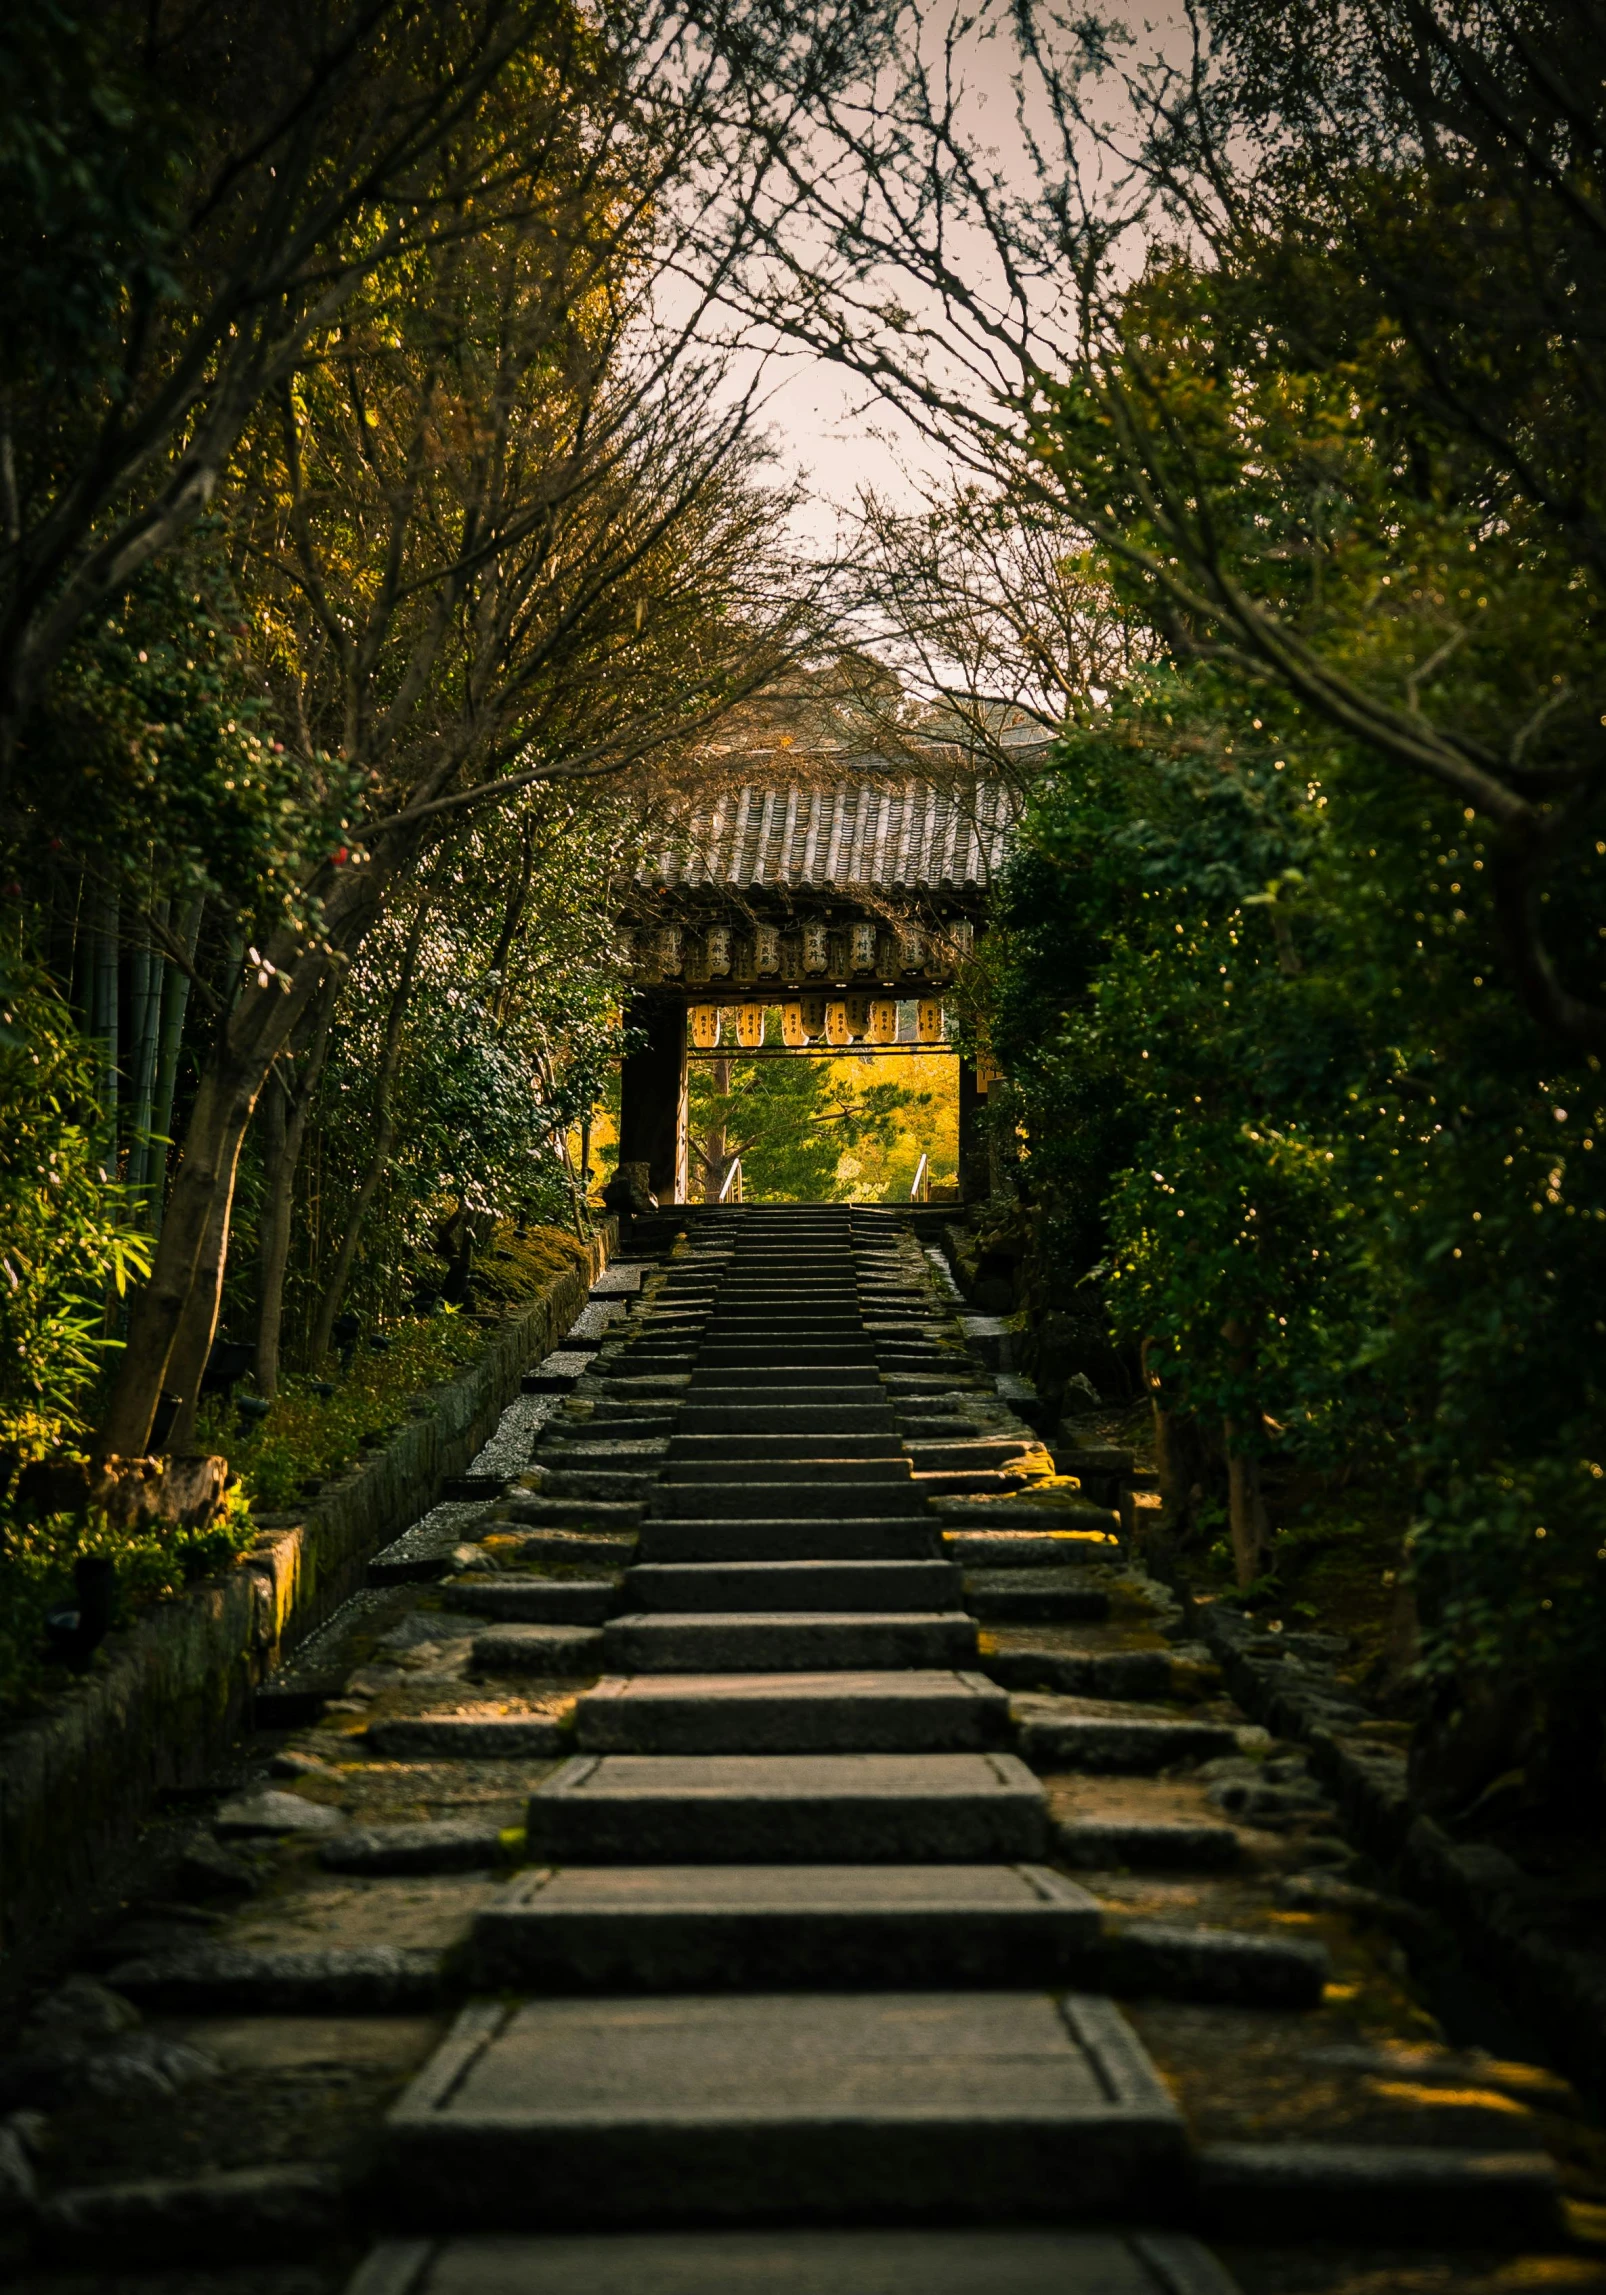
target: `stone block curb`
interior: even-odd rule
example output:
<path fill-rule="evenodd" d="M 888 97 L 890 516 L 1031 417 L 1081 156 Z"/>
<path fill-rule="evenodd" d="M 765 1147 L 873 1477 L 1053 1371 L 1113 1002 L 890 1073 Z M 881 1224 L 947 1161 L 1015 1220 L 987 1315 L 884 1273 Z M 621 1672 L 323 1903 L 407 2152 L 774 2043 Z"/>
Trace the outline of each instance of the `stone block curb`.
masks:
<path fill-rule="evenodd" d="M 1470 1958 L 1490 1976 L 1543 2037 L 1569 2078 L 1597 2099 L 1606 2096 L 1606 1956 L 1559 1945 L 1536 1928 L 1535 1914 L 1545 1889 L 1504 1853 L 1486 1844 L 1458 1842 L 1414 1805 L 1408 1788 L 1405 1755 L 1354 1734 L 1368 1715 L 1309 1668 L 1310 1659 L 1262 1650 L 1253 1622 L 1213 1604 L 1201 1613 L 1201 1635 L 1219 1662 L 1232 1696 L 1255 1719 L 1307 1749 L 1312 1770 L 1337 1800 L 1350 1833 L 1379 1863 L 1398 1872 L 1407 1887 L 1447 1921 Z"/>

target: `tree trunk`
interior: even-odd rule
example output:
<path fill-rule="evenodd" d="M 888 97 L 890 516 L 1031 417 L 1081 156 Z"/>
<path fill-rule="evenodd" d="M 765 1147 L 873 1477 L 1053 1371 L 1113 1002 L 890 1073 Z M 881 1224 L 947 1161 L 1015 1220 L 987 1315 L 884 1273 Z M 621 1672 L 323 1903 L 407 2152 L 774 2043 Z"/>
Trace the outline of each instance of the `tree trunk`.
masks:
<path fill-rule="evenodd" d="M 711 1085 L 722 1111 L 713 1121 L 701 1145 L 703 1168 L 703 1200 L 707 1203 L 717 1202 L 727 1171 L 728 1145 L 728 1105 L 731 1086 L 731 1062 L 722 1057 L 711 1064 Z"/>
<path fill-rule="evenodd" d="M 1228 1472 L 1229 1524 L 1237 1584 L 1241 1590 L 1264 1572 L 1270 1540 L 1270 1527 L 1263 1494 L 1259 1455 L 1251 1445 L 1264 1423 L 1257 1409 L 1251 1420 L 1225 1419 L 1224 1432 Z M 1248 1379 L 1253 1373 L 1253 1351 L 1249 1333 L 1240 1321 L 1231 1318 L 1223 1327 L 1223 1336 L 1229 1345 L 1234 1372 Z"/>
<path fill-rule="evenodd" d="M 403 1051 L 403 1028 L 424 927 L 431 903 L 427 893 L 421 900 L 408 933 L 388 1011 L 374 1098 L 375 1141 L 321 1298 L 310 1345 L 309 1358 L 315 1369 L 321 1366 L 331 1346 L 333 1326 L 343 1303 L 362 1230 L 393 1150 L 396 1128 L 391 1110 L 391 1093 Z"/>
<path fill-rule="evenodd" d="M 382 910 L 385 890 L 412 848 L 398 838 L 382 863 L 328 871 L 308 893 L 322 906 L 322 931 L 305 939 L 287 930 L 273 936 L 266 956 L 276 970 L 247 981 L 203 1073 L 171 1191 L 151 1277 L 133 1301 L 128 1334 L 94 1446 L 96 1462 L 112 1455 L 139 1456 L 146 1450 L 159 1394 L 170 1387 L 180 1326 L 197 1291 L 209 1338 L 215 1326 L 223 1265 L 221 1252 L 214 1267 L 205 1250 L 209 1232 L 219 1235 L 225 1248 L 240 1151 L 261 1090 L 278 1056 L 335 969 L 344 971 Z"/>
<path fill-rule="evenodd" d="M 147 1223 L 153 1236 L 160 1234 L 166 1188 L 167 1149 L 170 1139 L 178 1069 L 191 984 L 188 973 L 175 964 L 163 966 L 160 1024 L 150 1126 L 151 1135 L 142 1175 L 148 1206 Z M 187 961 L 193 965 L 204 907 L 204 896 L 195 895 L 181 916 L 177 935 Z"/>
<path fill-rule="evenodd" d="M 284 1288 L 290 1247 L 295 1182 L 307 1125 L 327 1051 L 334 1001 L 326 989 L 303 1071 L 292 1087 L 270 1077 L 263 1114 L 267 1127 L 266 1179 L 259 1231 L 259 1287 L 255 1377 L 259 1392 L 269 1400 L 276 1394 L 282 1329 Z"/>
<path fill-rule="evenodd" d="M 1204 1471 L 1204 1450 L 1195 1421 L 1167 1406 L 1160 1369 L 1161 1349 L 1153 1338 L 1143 1341 L 1140 1358 L 1142 1380 L 1150 1399 L 1155 1438 L 1156 1467 L 1167 1532 L 1180 1545 L 1187 1542 L 1196 1526 L 1195 1496 Z"/>
<path fill-rule="evenodd" d="M 173 1455 L 183 1455 L 193 1448 L 203 1377 L 213 1341 L 226 1262 L 233 1187 L 215 1194 L 202 1240 L 195 1277 L 179 1323 L 169 1361 L 167 1385 L 181 1400 L 164 1448 Z"/>
<path fill-rule="evenodd" d="M 1259 1458 L 1238 1449 L 1243 1429 L 1234 1421 L 1224 1421 L 1228 1472 L 1229 1523 L 1237 1586 L 1242 1590 L 1264 1573 L 1271 1528 L 1263 1496 Z"/>

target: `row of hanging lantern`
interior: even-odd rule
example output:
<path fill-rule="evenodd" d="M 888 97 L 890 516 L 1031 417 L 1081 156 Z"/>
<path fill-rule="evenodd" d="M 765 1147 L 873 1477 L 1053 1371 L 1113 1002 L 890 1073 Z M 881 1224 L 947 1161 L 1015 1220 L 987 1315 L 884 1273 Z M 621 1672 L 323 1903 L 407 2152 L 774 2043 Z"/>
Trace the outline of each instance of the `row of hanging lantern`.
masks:
<path fill-rule="evenodd" d="M 809 995 L 781 1004 L 782 1043 L 792 1049 L 820 1042 L 845 1047 L 858 1042 L 881 1047 L 897 1042 L 897 1000 L 856 994 L 841 998 Z M 691 1046 L 704 1052 L 720 1048 L 724 1008 L 710 1004 L 692 1004 L 688 1011 Z M 766 1007 L 756 1002 L 735 1006 L 737 1045 L 743 1049 L 761 1049 L 765 1041 Z M 944 1041 L 943 1009 L 936 999 L 921 999 L 916 1002 L 915 1043 L 936 1046 Z"/>
<path fill-rule="evenodd" d="M 750 939 L 736 935 L 729 926 L 711 925 L 699 934 L 677 923 L 635 931 L 629 951 L 637 967 L 668 978 L 738 980 L 835 975 L 922 976 L 934 969 L 945 972 L 971 952 L 974 931 L 967 920 L 954 920 L 937 935 L 914 923 L 890 929 L 865 920 L 840 929 L 815 921 L 783 936 L 779 926 L 757 925 Z"/>

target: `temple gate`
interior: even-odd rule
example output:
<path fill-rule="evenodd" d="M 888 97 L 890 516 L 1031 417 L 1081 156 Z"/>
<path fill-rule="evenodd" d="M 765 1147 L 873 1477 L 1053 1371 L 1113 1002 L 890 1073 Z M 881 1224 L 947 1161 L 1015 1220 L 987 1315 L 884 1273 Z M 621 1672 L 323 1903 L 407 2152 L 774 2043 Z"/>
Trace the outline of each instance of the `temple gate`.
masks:
<path fill-rule="evenodd" d="M 1002 861 L 1015 806 L 1003 783 L 971 781 L 950 789 L 869 772 L 844 783 L 748 783 L 687 824 L 680 838 L 617 887 L 618 912 L 634 963 L 628 1021 L 646 1040 L 622 1065 L 619 1184 L 648 1188 L 661 1204 L 687 1196 L 688 1058 L 713 1053 L 734 1007 L 737 1047 L 779 1056 L 897 1053 L 900 1047 L 947 1050 L 941 1002 L 985 926 L 988 891 Z M 962 1197 L 986 1193 L 985 1159 L 976 1118 L 987 1080 L 970 1059 L 959 1060 L 959 1178 Z M 780 1007 L 781 1044 L 764 1045 L 764 1014 Z M 899 1039 L 898 1008 L 912 1004 L 916 1022 Z"/>

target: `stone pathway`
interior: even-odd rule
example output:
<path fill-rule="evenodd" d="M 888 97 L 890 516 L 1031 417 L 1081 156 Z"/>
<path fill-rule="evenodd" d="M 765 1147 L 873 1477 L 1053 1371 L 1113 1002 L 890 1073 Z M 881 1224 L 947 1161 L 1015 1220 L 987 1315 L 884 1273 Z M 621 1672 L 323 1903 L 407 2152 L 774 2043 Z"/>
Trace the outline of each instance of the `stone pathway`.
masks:
<path fill-rule="evenodd" d="M 1365 1918 L 1366 1877 L 1299 1756 L 1244 1722 L 1169 1604 L 971 1356 L 919 1245 L 889 1213 L 748 1207 L 696 1214 L 662 1266 L 610 1269 L 572 1361 L 544 1367 L 473 1470 L 505 1495 L 448 1502 L 377 1561 L 372 1585 L 263 1704 L 272 1721 L 176 1866 L 26 2035 L 13 2146 L 43 2180 L 32 2285 L 168 2285 L 318 2295 L 352 2276 L 351 2295 L 692 2295 L 1258 2295 L 1606 2288 L 1589 2230 L 1606 2160 L 1594 2121 L 1543 2068 L 1450 2045 L 1411 1990 L 1404 1935 Z"/>

